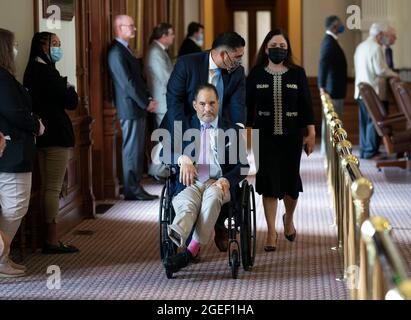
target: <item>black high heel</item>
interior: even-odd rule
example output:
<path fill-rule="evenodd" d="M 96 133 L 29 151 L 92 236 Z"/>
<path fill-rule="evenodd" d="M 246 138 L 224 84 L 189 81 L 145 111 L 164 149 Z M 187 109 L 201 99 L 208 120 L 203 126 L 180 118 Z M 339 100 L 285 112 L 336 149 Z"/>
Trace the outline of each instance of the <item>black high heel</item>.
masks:
<path fill-rule="evenodd" d="M 284 214 L 283 217 L 284 233 L 285 238 L 289 241 L 292 242 L 294 242 L 296 238 L 297 233 L 296 232 L 294 225 L 293 223 L 293 227 L 295 231 L 293 234 L 287 235 L 286 232 L 285 220 L 286 214 Z"/>
<path fill-rule="evenodd" d="M 277 248 L 278 237 L 278 233 L 276 231 L 276 245 L 274 246 L 267 245 L 265 246 L 264 247 L 265 252 L 275 252 Z"/>

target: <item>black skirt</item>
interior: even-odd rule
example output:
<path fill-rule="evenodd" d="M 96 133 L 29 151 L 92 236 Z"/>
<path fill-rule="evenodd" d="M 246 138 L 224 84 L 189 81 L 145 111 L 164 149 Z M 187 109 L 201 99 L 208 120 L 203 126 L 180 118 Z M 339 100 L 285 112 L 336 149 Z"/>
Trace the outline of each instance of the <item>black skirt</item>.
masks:
<path fill-rule="evenodd" d="M 264 135 L 260 136 L 259 166 L 256 178 L 256 189 L 257 193 L 266 197 L 271 197 L 282 200 L 287 195 L 294 199 L 298 199 L 300 192 L 303 192 L 303 188 L 300 173 L 300 167 L 303 144 L 303 134 L 297 134 L 295 135 L 272 136 Z"/>

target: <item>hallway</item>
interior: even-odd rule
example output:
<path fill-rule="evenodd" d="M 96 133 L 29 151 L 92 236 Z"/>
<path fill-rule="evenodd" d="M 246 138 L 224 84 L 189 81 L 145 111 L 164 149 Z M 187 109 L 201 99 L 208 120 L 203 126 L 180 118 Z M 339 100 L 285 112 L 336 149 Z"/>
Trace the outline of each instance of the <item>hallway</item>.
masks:
<path fill-rule="evenodd" d="M 14 280 L 0 280 L 0 299 L 104 299 L 171 300 L 175 299 L 246 300 L 291 300 L 296 299 L 319 300 L 343 300 L 348 298 L 344 284 L 334 280 L 342 273 L 342 256 L 329 248 L 336 245 L 336 229 L 329 226 L 333 223 L 333 215 L 330 207 L 322 204 L 331 204 L 324 173 L 323 160 L 316 153 L 309 161 L 304 157 L 302 168 L 302 173 L 306 191 L 303 195 L 296 213 L 296 226 L 298 233 L 296 243 L 289 243 L 283 236 L 281 218 L 283 210 L 281 204 L 277 220 L 278 230 L 280 235 L 277 252 L 272 254 L 264 252 L 263 247 L 266 234 L 265 220 L 261 208 L 261 199 L 257 197 L 258 217 L 258 238 L 256 264 L 251 273 L 240 270 L 239 280 L 232 280 L 228 266 L 226 254 L 219 254 L 212 241 L 201 254 L 201 263 L 190 266 L 177 274 L 175 279 L 169 281 L 160 262 L 157 235 L 158 203 L 119 202 L 103 215 L 99 215 L 97 220 L 88 220 L 84 222 L 63 239 L 81 248 L 81 253 L 75 256 L 55 256 L 49 257 L 38 254 L 30 255 L 25 262 L 29 269 L 27 277 Z M 47 268 L 50 264 L 61 267 L 61 290 L 47 290 Z M 148 185 L 147 190 L 153 193 L 160 193 L 161 185 Z"/>

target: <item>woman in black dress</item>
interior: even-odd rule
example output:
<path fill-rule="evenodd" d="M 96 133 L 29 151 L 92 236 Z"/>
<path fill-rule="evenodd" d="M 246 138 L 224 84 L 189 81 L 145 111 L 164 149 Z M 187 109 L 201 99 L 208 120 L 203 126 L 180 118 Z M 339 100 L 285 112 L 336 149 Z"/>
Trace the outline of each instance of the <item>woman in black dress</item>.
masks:
<path fill-rule="evenodd" d="M 294 64 L 292 58 L 292 51 L 288 37 L 282 30 L 276 29 L 267 35 L 258 54 L 256 63 L 247 80 L 247 93 L 248 125 L 260 130 L 260 152 L 259 169 L 256 179 L 256 191 L 263 196 L 263 202 L 268 229 L 268 235 L 265 248 L 267 252 L 276 250 L 278 236 L 275 225 L 278 200 L 284 200 L 286 212 L 283 216 L 284 234 L 289 241 L 294 242 L 296 235 L 296 230 L 293 223 L 293 216 L 299 197 L 299 193 L 303 191 L 300 175 L 300 161 L 304 144 L 308 157 L 313 151 L 315 146 L 315 135 L 314 116 L 308 82 L 304 69 Z"/>

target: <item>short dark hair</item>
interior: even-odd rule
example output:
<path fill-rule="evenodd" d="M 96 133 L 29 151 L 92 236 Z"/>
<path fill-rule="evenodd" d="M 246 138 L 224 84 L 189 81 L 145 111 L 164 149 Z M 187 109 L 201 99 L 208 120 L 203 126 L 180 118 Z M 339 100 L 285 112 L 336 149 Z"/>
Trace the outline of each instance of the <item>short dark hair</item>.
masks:
<path fill-rule="evenodd" d="M 164 35 L 168 35 L 169 30 L 173 28 L 173 27 L 171 24 L 167 23 L 161 23 L 154 28 L 149 42 L 151 43 L 155 40 L 157 40 L 161 39 Z"/>
<path fill-rule="evenodd" d="M 239 48 L 245 47 L 246 43 L 244 39 L 238 33 L 234 32 L 227 32 L 221 34 L 217 37 L 213 43 L 212 48 L 213 50 L 224 46 L 233 51 Z"/>
<path fill-rule="evenodd" d="M 340 20 L 338 16 L 334 15 L 330 16 L 325 19 L 325 26 L 326 30 L 328 30 L 334 25 L 336 21 Z"/>
<path fill-rule="evenodd" d="M 194 97 L 194 100 L 197 101 L 198 96 L 201 91 L 204 90 L 210 90 L 214 92 L 218 100 L 219 98 L 218 92 L 215 86 L 211 84 L 203 84 L 205 85 L 201 85 L 196 89 Z"/>
<path fill-rule="evenodd" d="M 192 36 L 196 33 L 200 31 L 200 29 L 204 29 L 204 26 L 202 24 L 195 22 L 191 22 L 188 27 L 187 33 L 187 37 L 191 37 Z"/>

